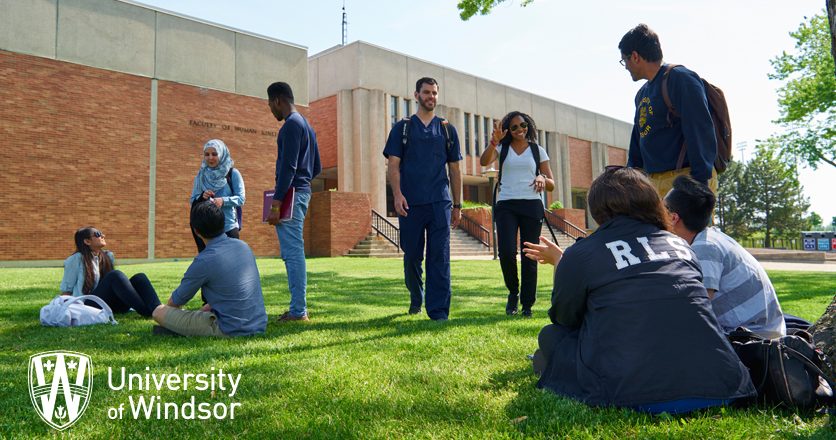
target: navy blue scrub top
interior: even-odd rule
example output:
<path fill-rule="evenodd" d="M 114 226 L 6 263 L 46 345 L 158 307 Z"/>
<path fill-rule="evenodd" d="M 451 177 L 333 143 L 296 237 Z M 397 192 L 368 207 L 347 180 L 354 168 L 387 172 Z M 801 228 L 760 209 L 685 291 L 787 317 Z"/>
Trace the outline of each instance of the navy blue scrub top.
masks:
<path fill-rule="evenodd" d="M 448 153 L 442 125 L 442 119 L 435 116 L 427 127 L 416 115 L 412 115 L 408 135 L 408 144 L 404 155 L 402 139 L 403 135 L 403 120 L 396 123 L 390 132 L 383 154 L 387 159 L 390 155 L 400 158 L 401 191 L 410 207 L 442 201 L 451 201 L 446 163 L 462 161 L 458 136 L 455 128 L 450 123 L 448 126 L 452 144 Z"/>

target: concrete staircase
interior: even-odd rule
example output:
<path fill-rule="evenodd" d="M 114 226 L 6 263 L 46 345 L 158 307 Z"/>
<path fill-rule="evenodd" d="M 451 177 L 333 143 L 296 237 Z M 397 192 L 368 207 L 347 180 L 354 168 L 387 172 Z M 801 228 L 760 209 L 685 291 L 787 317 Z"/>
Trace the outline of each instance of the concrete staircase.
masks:
<path fill-rule="evenodd" d="M 558 241 L 558 245 L 564 250 L 576 242 L 576 240 L 567 234 L 558 229 L 553 225 L 552 228 Z M 541 232 L 541 236 L 545 237 L 550 240 L 554 240 L 549 230 L 544 221 Z"/>
<path fill-rule="evenodd" d="M 373 232 L 368 235 L 352 249 L 348 252 L 347 256 L 360 257 L 402 257 L 403 253 L 398 251 L 394 245 L 384 238 Z M 475 239 L 459 228 L 451 230 L 451 258 L 471 256 L 481 256 L 492 255 L 492 250 Z M 397 226 L 397 218 L 388 220 Z"/>

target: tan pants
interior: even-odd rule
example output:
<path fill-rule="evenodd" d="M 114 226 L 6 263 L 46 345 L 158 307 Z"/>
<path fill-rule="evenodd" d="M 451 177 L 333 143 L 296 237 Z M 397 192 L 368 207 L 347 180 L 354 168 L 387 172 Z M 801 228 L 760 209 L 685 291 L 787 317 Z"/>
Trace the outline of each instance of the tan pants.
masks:
<path fill-rule="evenodd" d="M 667 194 L 672 188 L 674 179 L 680 175 L 689 175 L 691 170 L 690 167 L 686 167 L 679 170 L 674 170 L 657 173 L 651 173 L 649 176 L 653 184 L 660 196 L 664 199 Z M 718 183 L 716 170 L 712 169 L 712 177 L 708 180 L 708 186 L 716 196 L 718 189 Z"/>
<path fill-rule="evenodd" d="M 160 323 L 162 326 L 174 332 L 184 336 L 207 336 L 224 337 L 217 324 L 217 318 L 213 313 L 196 310 L 183 310 L 171 307 L 167 307 L 166 311 Z"/>

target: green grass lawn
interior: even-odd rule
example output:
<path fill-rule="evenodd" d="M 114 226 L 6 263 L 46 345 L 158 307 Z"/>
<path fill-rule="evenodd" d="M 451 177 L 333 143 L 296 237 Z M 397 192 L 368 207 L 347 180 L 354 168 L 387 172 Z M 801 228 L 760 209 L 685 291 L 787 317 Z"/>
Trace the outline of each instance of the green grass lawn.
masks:
<path fill-rule="evenodd" d="M 264 336 L 234 339 L 192 339 L 151 336 L 151 322 L 133 313 L 117 316 L 120 325 L 77 328 L 43 328 L 38 321 L 38 310 L 56 294 L 62 269 L 0 269 L 0 438 L 58 437 L 38 418 L 28 396 L 27 373 L 29 355 L 50 350 L 78 351 L 92 356 L 96 382 L 87 412 L 61 438 L 454 438 L 674 438 L 753 439 L 807 437 L 834 439 L 836 432 L 828 416 L 806 413 L 798 415 L 775 408 L 714 409 L 683 417 L 653 417 L 626 410 L 592 408 L 535 388 L 536 381 L 525 356 L 535 350 L 537 332 L 549 321 L 546 315 L 552 280 L 549 267 L 542 266 L 534 319 L 504 316 L 505 295 L 498 261 L 453 261 L 453 298 L 450 322 L 430 322 L 425 315 L 407 316 L 408 296 L 402 281 L 402 261 L 394 259 L 333 259 L 309 259 L 309 306 L 312 322 L 276 324 L 275 318 L 286 309 L 289 298 L 283 264 L 277 259 L 258 260 L 270 323 Z M 210 373 L 222 368 L 225 373 L 242 374 L 236 396 L 206 391 L 113 391 L 108 385 L 108 367 L 134 373 L 195 373 Z M 126 408 L 125 419 L 109 420 L 107 410 L 143 396 L 147 399 L 158 395 L 166 402 L 184 403 L 194 395 L 197 402 L 240 403 L 233 420 L 159 420 L 133 419 Z M 833 273 L 771 272 L 785 311 L 814 321 L 832 299 L 836 285 Z M 156 286 L 163 302 L 178 283 L 187 262 L 120 266 L 128 275 L 144 271 Z"/>

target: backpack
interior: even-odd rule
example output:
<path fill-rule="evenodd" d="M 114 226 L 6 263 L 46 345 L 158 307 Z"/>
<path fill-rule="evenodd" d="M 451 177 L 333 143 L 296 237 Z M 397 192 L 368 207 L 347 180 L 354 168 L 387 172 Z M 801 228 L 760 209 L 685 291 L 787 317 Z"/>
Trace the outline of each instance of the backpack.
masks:
<path fill-rule="evenodd" d="M 406 151 L 408 144 L 408 134 L 411 121 L 411 117 L 408 117 L 403 119 L 404 124 L 402 130 L 402 162 L 406 155 Z M 445 142 L 448 156 L 452 148 L 453 142 L 451 138 L 448 125 L 449 125 L 448 121 L 444 118 L 440 118 L 442 127 L 443 128 L 442 133 L 445 139 Z"/>
<path fill-rule="evenodd" d="M 113 325 L 117 324 L 112 311 L 108 305 L 99 297 L 92 295 L 84 295 L 76 297 L 65 295 L 58 295 L 50 303 L 40 309 L 40 321 L 43 326 L 66 327 L 70 327 L 109 323 Z M 85 305 L 83 301 L 92 301 L 99 305 L 101 309 Z"/>
<path fill-rule="evenodd" d="M 813 345 L 811 335 L 805 331 L 799 331 L 793 334 L 770 340 L 762 338 L 744 327 L 739 327 L 728 335 L 731 345 L 742 362 L 749 370 L 751 378 L 756 388 L 759 401 L 782 404 L 788 407 L 813 408 L 818 405 L 831 405 L 836 402 L 834 398 L 834 382 L 825 372 L 829 367 L 829 363 L 822 351 Z"/>
<path fill-rule="evenodd" d="M 717 155 L 714 166 L 718 174 L 724 172 L 732 158 L 732 132 L 728 107 L 723 91 L 702 78 L 700 78 L 703 84 L 715 133 L 717 145 Z M 668 90 L 667 83 L 670 72 L 681 65 L 673 64 L 667 66 L 663 74 L 661 86 L 662 96 L 668 110 L 667 121 L 670 127 L 673 122 L 673 118 L 680 118 L 679 114 L 672 104 Z M 681 169 L 686 155 L 686 146 L 683 141 L 677 164 L 677 170 Z"/>
<path fill-rule="evenodd" d="M 243 228 L 243 212 L 241 206 L 236 206 L 235 209 L 236 214 L 239 225 L 239 233 Z M 235 168 L 230 168 L 230 169 L 226 176 L 226 180 L 233 194 L 236 192 L 232 184 L 232 178 L 231 180 L 232 170 Z"/>

